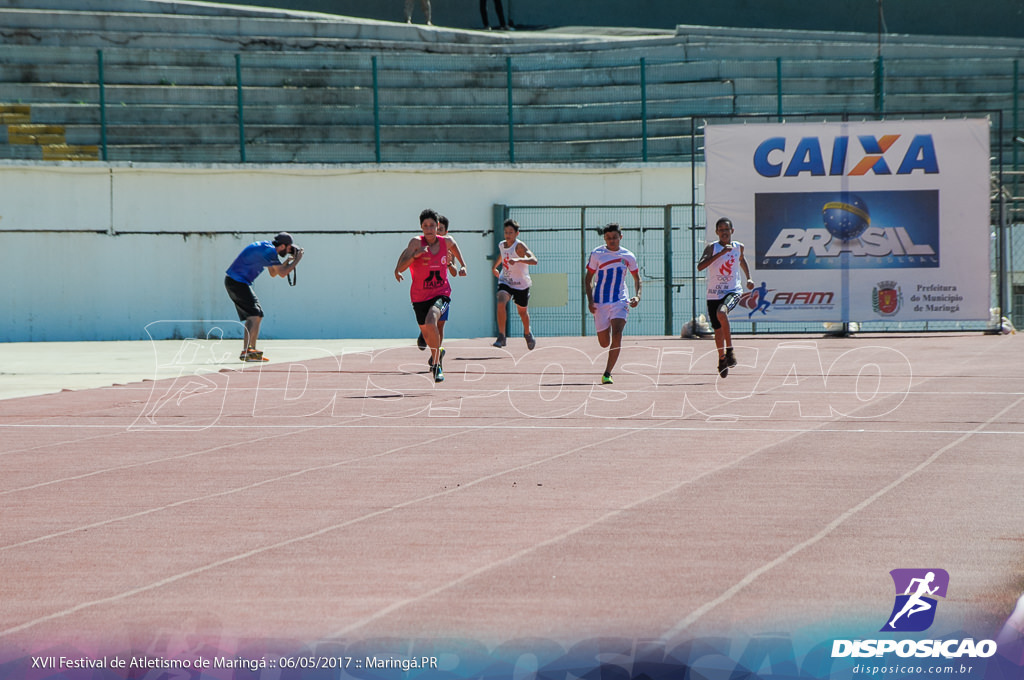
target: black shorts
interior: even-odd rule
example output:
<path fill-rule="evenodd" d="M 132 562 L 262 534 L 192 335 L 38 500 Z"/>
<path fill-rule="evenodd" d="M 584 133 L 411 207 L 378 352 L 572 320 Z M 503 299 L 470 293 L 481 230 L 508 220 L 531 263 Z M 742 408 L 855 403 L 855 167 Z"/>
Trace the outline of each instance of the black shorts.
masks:
<path fill-rule="evenodd" d="M 522 307 L 527 307 L 529 301 L 530 289 L 515 289 L 506 284 L 502 283 L 498 285 L 498 292 L 506 292 L 510 295 L 517 306 Z"/>
<path fill-rule="evenodd" d="M 714 300 L 707 300 L 707 306 L 709 319 L 713 329 L 717 329 L 721 328 L 721 323 L 718 318 L 718 312 L 720 308 L 724 306 L 727 314 L 733 310 L 737 305 L 742 294 L 738 292 L 733 292 L 720 299 Z"/>
<path fill-rule="evenodd" d="M 443 315 L 447 310 L 450 303 L 450 298 L 446 296 L 438 296 L 429 300 L 412 303 L 417 320 L 417 324 L 423 326 L 426 322 L 427 316 L 430 310 L 435 307 L 440 311 L 440 315 Z"/>
<path fill-rule="evenodd" d="M 258 300 L 251 286 L 235 280 L 229 276 L 225 276 L 225 287 L 229 296 L 235 305 L 240 321 L 244 322 L 247 318 L 252 316 L 263 317 L 264 313 Z"/>

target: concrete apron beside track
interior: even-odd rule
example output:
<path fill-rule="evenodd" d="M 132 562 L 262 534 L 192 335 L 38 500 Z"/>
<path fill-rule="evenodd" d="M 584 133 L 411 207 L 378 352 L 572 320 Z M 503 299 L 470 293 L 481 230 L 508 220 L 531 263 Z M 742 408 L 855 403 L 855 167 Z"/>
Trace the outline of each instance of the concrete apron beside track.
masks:
<path fill-rule="evenodd" d="M 0 400 L 53 393 L 68 390 L 88 389 L 179 376 L 183 370 L 207 369 L 213 371 L 244 367 L 237 359 L 241 343 L 236 339 L 221 341 L 173 340 L 148 341 L 44 342 L 0 343 Z M 267 340 L 260 344 L 271 364 L 287 363 L 352 352 L 412 345 L 413 339 Z"/>

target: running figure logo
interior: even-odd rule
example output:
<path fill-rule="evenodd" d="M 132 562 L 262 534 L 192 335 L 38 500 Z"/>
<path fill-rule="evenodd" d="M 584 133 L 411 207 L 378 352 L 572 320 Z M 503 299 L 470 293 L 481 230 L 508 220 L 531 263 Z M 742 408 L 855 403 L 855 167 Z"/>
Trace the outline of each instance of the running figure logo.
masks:
<path fill-rule="evenodd" d="M 768 309 L 772 304 L 767 298 L 769 292 L 766 284 L 763 280 L 760 286 L 752 290 L 749 294 L 752 299 L 756 298 L 756 304 L 751 310 L 748 315 L 748 319 L 752 317 L 755 312 L 760 311 L 763 315 L 767 314 Z"/>
<path fill-rule="evenodd" d="M 895 569 L 890 572 L 896 589 L 895 602 L 888 621 L 880 631 L 920 632 L 928 629 L 933 623 L 936 611 L 937 600 L 933 596 L 945 598 L 949 582 L 949 574 L 943 569 Z"/>

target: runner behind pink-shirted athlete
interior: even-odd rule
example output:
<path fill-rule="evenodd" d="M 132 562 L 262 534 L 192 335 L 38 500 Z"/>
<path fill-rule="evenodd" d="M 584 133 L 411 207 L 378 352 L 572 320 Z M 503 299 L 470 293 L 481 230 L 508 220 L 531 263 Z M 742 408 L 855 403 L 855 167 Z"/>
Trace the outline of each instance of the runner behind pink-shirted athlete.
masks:
<path fill-rule="evenodd" d="M 458 250 L 453 238 L 438 235 L 438 214 L 433 209 L 425 209 L 420 214 L 420 224 L 422 235 L 413 238 L 399 257 L 394 273 L 397 281 L 404 281 L 402 273 L 409 268 L 412 280 L 410 295 L 417 322 L 431 354 L 430 363 L 435 382 L 442 382 L 444 378 L 442 363 L 444 354 L 438 322 L 450 303 L 451 288 L 448 278 L 448 266 L 452 252 Z"/>

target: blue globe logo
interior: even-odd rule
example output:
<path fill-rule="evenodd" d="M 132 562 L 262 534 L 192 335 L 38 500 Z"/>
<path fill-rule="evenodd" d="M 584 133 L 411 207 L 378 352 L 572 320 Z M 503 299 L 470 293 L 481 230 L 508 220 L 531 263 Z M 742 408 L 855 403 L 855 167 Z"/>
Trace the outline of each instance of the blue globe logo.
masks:
<path fill-rule="evenodd" d="M 845 241 L 857 238 L 870 226 L 870 215 L 866 204 L 858 195 L 845 193 L 835 199 L 824 204 L 822 210 L 823 221 L 826 228 L 833 237 Z"/>

